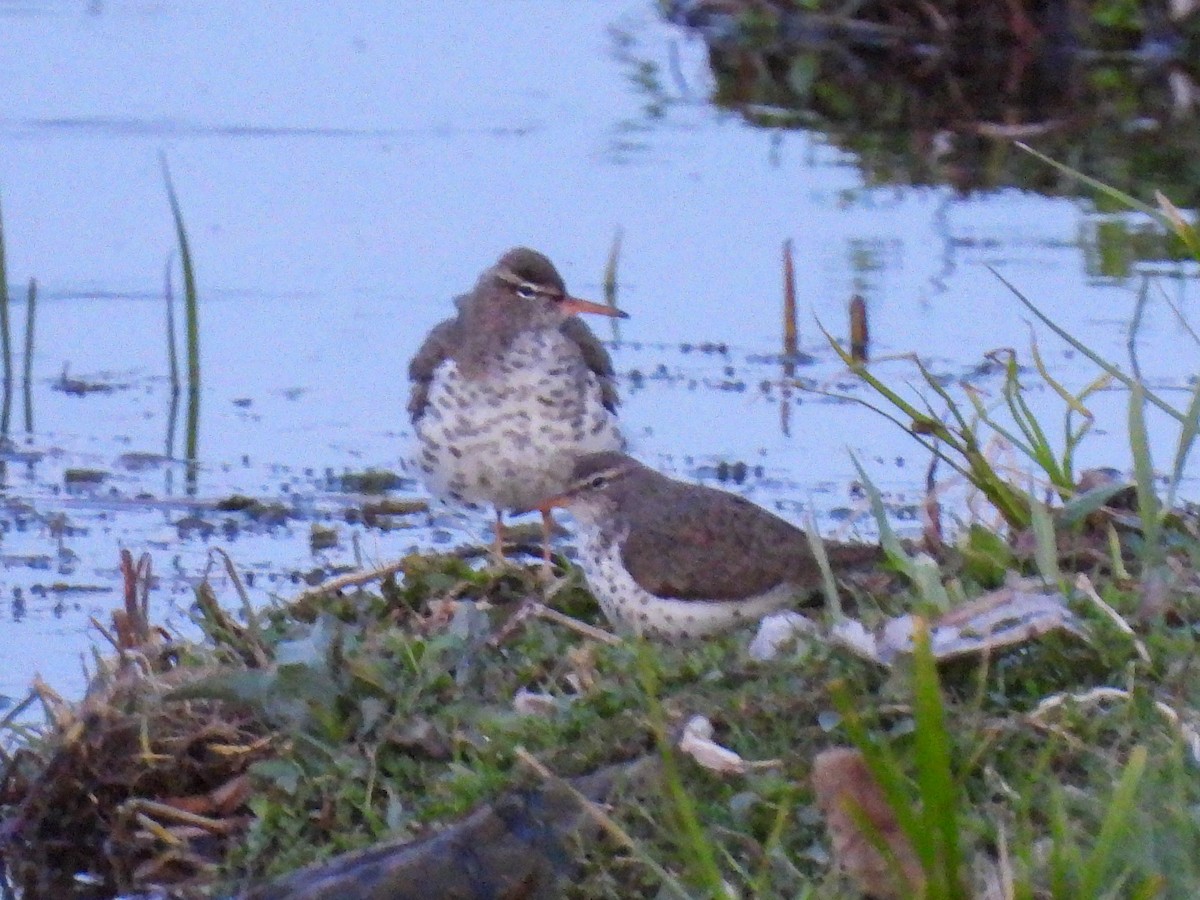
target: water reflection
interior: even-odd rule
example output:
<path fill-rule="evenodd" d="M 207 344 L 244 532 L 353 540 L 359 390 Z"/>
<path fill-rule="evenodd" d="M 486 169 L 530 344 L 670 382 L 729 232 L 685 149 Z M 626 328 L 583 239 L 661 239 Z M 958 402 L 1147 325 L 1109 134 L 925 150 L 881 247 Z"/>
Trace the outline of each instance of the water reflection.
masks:
<path fill-rule="evenodd" d="M 931 21 L 897 21 L 908 14 L 892 3 L 878 20 L 879 5 L 861 4 L 844 18 L 796 10 L 760 21 L 757 28 L 712 4 L 676 1 L 668 5 L 673 19 L 696 29 L 706 42 L 714 84 L 710 100 L 764 129 L 818 129 L 836 146 L 851 152 L 869 182 L 879 184 L 950 184 L 963 191 L 1015 186 L 1055 194 L 1079 190 L 1071 181 L 1011 148 L 1014 137 L 1036 143 L 1040 151 L 1125 190 L 1154 186 L 1189 208 L 1200 202 L 1200 147 L 1197 39 L 1184 24 L 1155 19 L 1111 26 L 1054 18 L 1055 13 L 1067 14 L 1069 4 L 1048 4 L 1024 22 L 1010 18 L 1021 6 L 986 6 L 973 10 L 970 19 L 931 28 Z M 669 102 L 655 68 L 624 47 L 644 93 L 648 118 Z"/>

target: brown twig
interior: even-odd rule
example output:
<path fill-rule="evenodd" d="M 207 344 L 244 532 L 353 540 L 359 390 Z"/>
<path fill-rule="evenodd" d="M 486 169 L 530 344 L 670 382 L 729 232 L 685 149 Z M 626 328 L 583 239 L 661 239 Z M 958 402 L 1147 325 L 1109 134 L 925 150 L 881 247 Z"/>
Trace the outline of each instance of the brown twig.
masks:
<path fill-rule="evenodd" d="M 563 626 L 593 640 L 610 645 L 618 645 L 622 643 L 621 639 L 612 633 L 596 627 L 566 615 L 542 603 L 537 603 L 533 608 L 533 613 L 540 618 Z"/>
<path fill-rule="evenodd" d="M 866 302 L 862 296 L 856 294 L 851 299 L 849 305 L 850 335 L 850 351 L 852 359 L 857 363 L 865 363 L 869 357 L 869 326 Z"/>
<path fill-rule="evenodd" d="M 795 360 L 798 354 L 798 343 L 797 320 L 795 274 L 792 249 L 792 242 L 790 238 L 784 241 L 782 250 L 783 258 L 783 302 L 783 345 L 785 378 L 791 378 L 794 374 Z"/>
<path fill-rule="evenodd" d="M 355 587 L 375 581 L 382 580 L 404 570 L 407 562 L 402 559 L 369 570 L 353 572 L 330 579 L 314 587 L 304 591 L 292 599 L 292 603 L 298 603 L 316 598 L 323 595 L 349 587 Z"/>

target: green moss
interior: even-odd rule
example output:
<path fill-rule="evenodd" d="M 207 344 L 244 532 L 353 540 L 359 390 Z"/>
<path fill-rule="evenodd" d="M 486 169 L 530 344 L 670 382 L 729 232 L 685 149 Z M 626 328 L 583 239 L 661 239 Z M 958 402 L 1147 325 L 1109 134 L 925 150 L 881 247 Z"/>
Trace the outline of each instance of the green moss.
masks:
<path fill-rule="evenodd" d="M 291 514 L 288 506 L 280 502 L 274 501 L 266 501 L 240 494 L 234 494 L 220 500 L 215 504 L 214 508 L 219 511 L 230 512 L 241 512 L 254 521 L 266 523 L 281 523 L 287 521 Z"/>
<path fill-rule="evenodd" d="M 69 468 L 64 471 L 63 477 L 65 485 L 97 485 L 102 483 L 109 477 L 109 473 L 103 470 L 80 468 Z"/>
<path fill-rule="evenodd" d="M 391 471 L 376 469 L 368 469 L 361 472 L 347 472 L 341 475 L 340 480 L 341 490 L 348 493 L 381 494 L 401 487 L 404 483 L 404 479 L 399 475 Z"/>

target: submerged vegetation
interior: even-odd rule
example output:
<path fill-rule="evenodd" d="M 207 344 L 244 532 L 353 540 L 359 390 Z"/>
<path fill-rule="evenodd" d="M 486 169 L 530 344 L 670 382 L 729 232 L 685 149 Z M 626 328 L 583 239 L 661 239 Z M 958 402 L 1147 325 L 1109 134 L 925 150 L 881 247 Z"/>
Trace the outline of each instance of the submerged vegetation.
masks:
<path fill-rule="evenodd" d="M 319 897 L 846 897 L 1009 898 L 1194 897 L 1200 890 L 1200 697 L 1194 672 L 1200 616 L 1200 518 L 1178 495 L 1200 424 L 1200 383 L 1181 406 L 1098 354 L 1015 295 L 1055 336 L 1097 365 L 1094 380 L 1073 390 L 1050 375 L 1034 342 L 1027 366 L 1012 351 L 993 358 L 1003 377 L 999 399 L 940 380 L 913 356 L 918 387 L 901 387 L 830 338 L 879 411 L 915 437 L 934 459 L 920 544 L 897 540 L 866 477 L 890 570 L 838 585 L 829 571 L 823 623 L 797 624 L 767 650 L 743 632 L 670 647 L 612 635 L 575 568 L 562 558 L 548 584 L 534 567 L 480 568 L 476 551 L 410 555 L 382 569 L 347 573 L 264 609 L 252 608 L 232 558 L 214 550 L 212 566 L 229 576 L 226 597 L 207 580 L 197 588 L 195 614 L 204 640 L 184 643 L 152 626 L 150 562 L 124 557 L 125 603 L 101 629 L 116 657 L 96 654 L 89 696 L 69 705 L 42 684 L 6 717 L 2 844 L 9 877 L 29 897 L 162 890 L 172 896 Z M 1132 480 L 1075 466 L 1075 452 L 1094 424 L 1088 398 L 1114 384 L 1127 393 Z M 949 472 L 1000 516 L 997 525 L 977 516 L 944 533 L 936 473 Z M 1195 229 L 1163 200 L 1151 210 L 1200 261 Z M 969 636 L 987 614 L 1009 640 L 976 639 L 970 652 L 945 652 L 950 631 Z M 1062 401 L 1061 437 L 1027 402 L 1035 382 Z M 394 486 L 394 474 L 370 470 L 343 478 L 342 489 L 369 494 Z M 1174 447 L 1152 447 L 1145 421 L 1153 409 L 1177 424 Z M 1045 628 L 1020 600 L 1049 601 L 1056 625 Z M 1020 475 L 996 460 L 1000 444 L 1026 458 Z M 420 508 L 379 500 L 374 515 L 404 515 Z M 886 639 L 900 648 L 888 656 L 863 649 Z M 250 510 L 256 501 L 232 496 L 225 508 Z M 28 723 L 39 702 L 46 724 Z"/>

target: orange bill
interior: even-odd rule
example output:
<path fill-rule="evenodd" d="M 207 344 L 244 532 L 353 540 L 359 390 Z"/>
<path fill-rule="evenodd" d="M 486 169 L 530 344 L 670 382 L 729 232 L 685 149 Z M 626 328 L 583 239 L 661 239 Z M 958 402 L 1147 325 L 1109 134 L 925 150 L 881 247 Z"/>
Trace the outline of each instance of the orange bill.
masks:
<path fill-rule="evenodd" d="M 629 318 L 628 314 L 615 307 L 565 295 L 562 300 L 562 307 L 572 314 L 590 313 L 618 318 Z"/>

